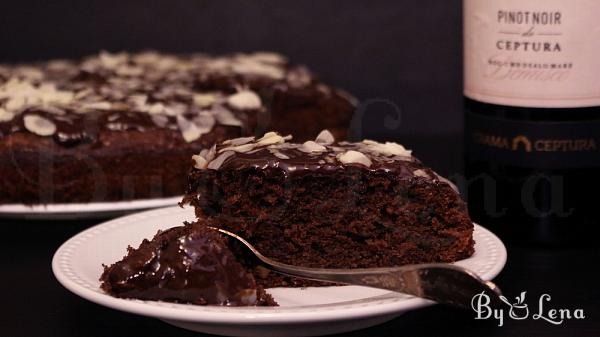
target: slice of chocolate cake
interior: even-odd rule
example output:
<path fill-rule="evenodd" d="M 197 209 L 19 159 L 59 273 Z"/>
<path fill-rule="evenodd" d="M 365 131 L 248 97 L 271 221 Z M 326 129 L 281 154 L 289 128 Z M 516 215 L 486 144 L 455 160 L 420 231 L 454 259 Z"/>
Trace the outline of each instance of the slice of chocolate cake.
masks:
<path fill-rule="evenodd" d="M 120 261 L 110 266 L 106 266 L 100 280 L 102 289 L 113 296 L 124 298 L 133 298 L 145 300 L 156 300 L 204 305 L 249 306 L 257 306 L 278 305 L 255 281 L 253 277 L 237 260 L 227 245 L 227 240 L 217 232 L 199 224 L 187 224 L 160 232 L 150 241 L 144 240 L 138 249 L 128 248 L 128 254 Z"/>
<path fill-rule="evenodd" d="M 396 143 L 380 143 L 368 140 L 359 143 L 335 142 L 330 132 L 324 130 L 315 140 L 297 144 L 287 142 L 290 138 L 271 132 L 258 139 L 251 137 L 233 139 L 219 144 L 194 156 L 195 166 L 190 173 L 188 190 L 184 202 L 194 206 L 197 216 L 210 224 L 236 233 L 247 239 L 264 255 L 282 262 L 301 266 L 331 268 L 357 268 L 394 266 L 413 263 L 450 262 L 469 257 L 474 252 L 473 229 L 465 204 L 450 182 L 439 176 L 411 155 L 411 151 Z M 264 287 L 308 285 L 306 281 L 289 279 L 275 274 L 257 273 L 260 282 Z"/>

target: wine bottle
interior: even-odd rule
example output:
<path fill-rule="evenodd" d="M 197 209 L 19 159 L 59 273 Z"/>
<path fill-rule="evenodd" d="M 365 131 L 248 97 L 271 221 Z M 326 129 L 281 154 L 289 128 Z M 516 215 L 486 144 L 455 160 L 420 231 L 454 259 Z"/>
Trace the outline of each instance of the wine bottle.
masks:
<path fill-rule="evenodd" d="M 581 241 L 600 225 L 600 62 L 600 0 L 464 0 L 464 87 L 467 201 L 473 219 L 511 241 L 551 243 L 567 243 Z"/>

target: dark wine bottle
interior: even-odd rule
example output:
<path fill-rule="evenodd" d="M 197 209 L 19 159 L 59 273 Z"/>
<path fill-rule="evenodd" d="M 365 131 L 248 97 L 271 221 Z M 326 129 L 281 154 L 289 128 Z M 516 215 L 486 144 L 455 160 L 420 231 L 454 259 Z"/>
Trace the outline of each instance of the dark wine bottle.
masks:
<path fill-rule="evenodd" d="M 464 0 L 464 86 L 466 161 L 466 195 L 473 220 L 490 228 L 508 241 L 534 242 L 556 244 L 581 242 L 600 226 L 600 89 L 600 0 Z"/>

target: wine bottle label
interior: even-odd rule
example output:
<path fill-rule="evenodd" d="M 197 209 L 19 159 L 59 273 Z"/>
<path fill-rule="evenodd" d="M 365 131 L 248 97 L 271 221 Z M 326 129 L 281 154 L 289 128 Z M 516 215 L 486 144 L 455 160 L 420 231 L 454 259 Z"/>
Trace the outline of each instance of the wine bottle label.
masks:
<path fill-rule="evenodd" d="M 467 151 L 470 158 L 494 162 L 514 166 L 551 169 L 559 169 L 593 167 L 600 167 L 600 120 L 582 121 L 562 121 L 558 122 L 542 121 L 531 121 L 515 120 L 486 116 L 471 112 L 467 112 L 466 117 Z"/>
<path fill-rule="evenodd" d="M 464 0 L 464 66 L 465 96 L 478 101 L 502 105 L 529 107 L 548 107 L 552 108 L 600 106 L 600 0 Z"/>

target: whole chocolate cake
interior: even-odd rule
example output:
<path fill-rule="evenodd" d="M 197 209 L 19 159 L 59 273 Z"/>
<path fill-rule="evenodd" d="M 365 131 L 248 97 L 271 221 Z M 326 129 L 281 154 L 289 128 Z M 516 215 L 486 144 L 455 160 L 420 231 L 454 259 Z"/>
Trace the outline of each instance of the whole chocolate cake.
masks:
<path fill-rule="evenodd" d="M 260 134 L 268 129 L 290 132 L 307 139 L 322 127 L 331 128 L 336 135 L 344 137 L 355 105 L 351 97 L 318 81 L 305 67 L 291 64 L 281 55 L 270 53 L 239 54 L 217 57 L 200 54 L 178 56 L 145 52 L 134 54 L 116 54 L 102 53 L 77 62 L 60 60 L 24 65 L 0 66 L 0 173 L 9 179 L 0 179 L 0 204 L 13 203 L 30 204 L 126 200 L 179 195 L 183 193 L 191 155 L 219 141 L 231 138 Z"/>
<path fill-rule="evenodd" d="M 124 298 L 133 298 L 145 300 L 156 300 L 203 305 L 249 306 L 278 305 L 259 285 L 257 285 L 253 276 L 237 260 L 228 247 L 226 239 L 216 231 L 195 223 L 173 228 L 158 233 L 151 241 L 144 240 L 137 249 L 129 247 L 127 256 L 110 266 L 106 266 L 100 280 L 102 289 L 113 296 Z"/>
<path fill-rule="evenodd" d="M 368 140 L 359 143 L 335 142 L 331 132 L 323 131 L 315 140 L 302 143 L 290 143 L 291 136 L 284 137 L 274 132 L 267 133 L 262 138 L 246 137 L 227 140 L 194 156 L 195 166 L 189 177 L 189 186 L 184 201 L 194 206 L 197 216 L 211 225 L 237 233 L 249 241 L 264 255 L 281 262 L 302 266 L 324 268 L 360 268 L 394 266 L 413 263 L 450 262 L 469 257 L 474 252 L 473 225 L 467 213 L 466 205 L 450 183 L 412 156 L 410 151 L 395 143 L 380 143 Z M 265 287 L 307 285 L 312 283 L 268 273 L 256 273 L 258 282 Z"/>

